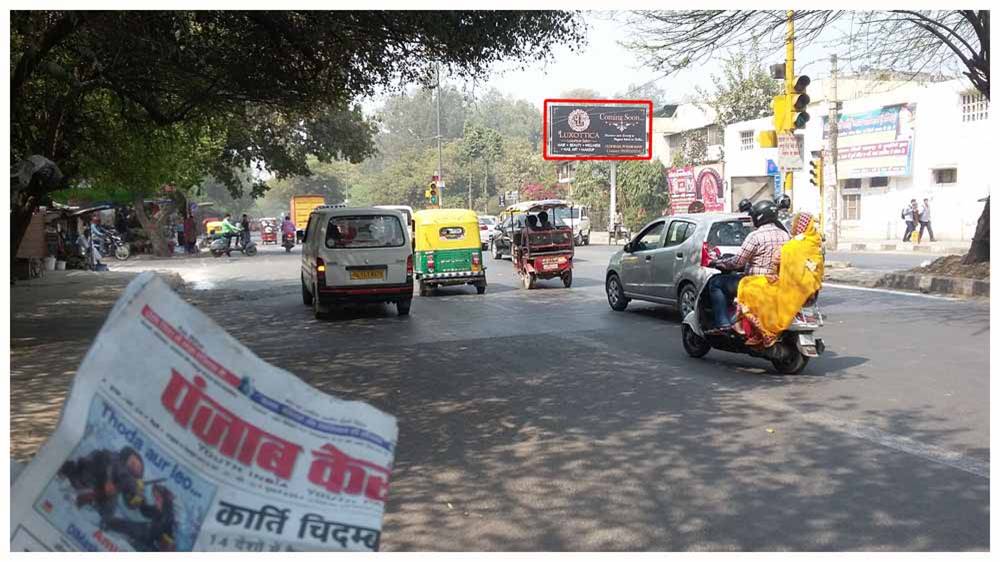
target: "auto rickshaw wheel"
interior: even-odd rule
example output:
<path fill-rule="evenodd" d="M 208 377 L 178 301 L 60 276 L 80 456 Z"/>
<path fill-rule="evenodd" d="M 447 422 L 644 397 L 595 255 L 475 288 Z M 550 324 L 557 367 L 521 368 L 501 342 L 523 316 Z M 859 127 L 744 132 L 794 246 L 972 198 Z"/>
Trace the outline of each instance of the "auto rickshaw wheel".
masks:
<path fill-rule="evenodd" d="M 423 281 L 419 281 L 419 293 L 421 297 L 430 297 L 433 293 L 433 287 Z"/>
<path fill-rule="evenodd" d="M 486 293 L 487 285 L 485 282 L 480 282 L 482 283 L 478 283 L 474 286 L 476 286 L 477 294 L 481 295 Z"/>
<path fill-rule="evenodd" d="M 571 288 L 573 279 L 572 270 L 567 270 L 562 276 L 562 280 L 565 288 Z"/>
<path fill-rule="evenodd" d="M 527 273 L 527 272 L 522 275 L 522 281 L 524 288 L 530 290 L 535 288 L 536 284 L 536 277 L 534 273 Z"/>

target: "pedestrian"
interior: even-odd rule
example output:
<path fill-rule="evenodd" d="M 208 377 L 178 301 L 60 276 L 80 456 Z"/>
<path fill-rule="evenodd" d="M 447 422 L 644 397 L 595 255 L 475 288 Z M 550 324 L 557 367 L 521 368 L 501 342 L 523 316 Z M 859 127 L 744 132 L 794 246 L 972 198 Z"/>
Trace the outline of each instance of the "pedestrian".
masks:
<path fill-rule="evenodd" d="M 197 234 L 194 220 L 189 211 L 185 217 L 183 223 L 184 240 L 185 240 L 187 253 L 191 254 L 196 253 L 196 242 Z"/>
<path fill-rule="evenodd" d="M 919 215 L 916 199 L 911 199 L 910 203 L 902 210 L 901 217 L 906 223 L 906 230 L 903 236 L 903 241 L 905 242 L 910 241 L 911 236 L 916 229 L 917 222 Z"/>
<path fill-rule="evenodd" d="M 925 198 L 923 201 L 923 205 L 919 212 L 919 218 L 920 230 L 918 236 L 918 243 L 922 241 L 923 236 L 925 229 L 928 231 L 931 243 L 936 241 L 931 226 L 931 212 L 929 204 L 929 199 Z"/>
<path fill-rule="evenodd" d="M 242 243 L 243 247 L 247 247 L 250 242 L 250 222 L 247 214 L 243 214 L 240 225 L 242 229 Z"/>

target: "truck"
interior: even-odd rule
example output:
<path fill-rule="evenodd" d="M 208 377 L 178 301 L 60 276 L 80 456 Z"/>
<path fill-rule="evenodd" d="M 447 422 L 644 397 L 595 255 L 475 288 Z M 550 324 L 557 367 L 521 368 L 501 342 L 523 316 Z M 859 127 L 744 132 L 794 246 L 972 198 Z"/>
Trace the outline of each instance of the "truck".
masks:
<path fill-rule="evenodd" d="M 297 242 L 301 242 L 311 212 L 317 207 L 325 204 L 325 198 L 321 195 L 296 195 L 291 198 L 290 207 L 290 216 L 296 227 L 296 236 Z"/>

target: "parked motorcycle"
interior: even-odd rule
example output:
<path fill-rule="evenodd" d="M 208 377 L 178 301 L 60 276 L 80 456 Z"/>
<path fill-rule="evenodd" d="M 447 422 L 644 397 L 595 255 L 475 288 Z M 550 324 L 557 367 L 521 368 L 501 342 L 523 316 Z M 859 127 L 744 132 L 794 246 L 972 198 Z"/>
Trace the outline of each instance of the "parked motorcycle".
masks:
<path fill-rule="evenodd" d="M 238 250 L 248 257 L 251 257 L 257 254 L 257 250 L 256 243 L 251 241 L 244 245 L 244 240 L 243 236 L 235 236 L 231 246 L 229 246 L 226 237 L 221 235 L 216 235 L 208 248 L 214 257 L 221 257 L 223 254 L 229 256 L 232 250 Z"/>
<path fill-rule="evenodd" d="M 289 253 L 296 243 L 296 237 L 294 233 L 283 233 L 282 240 L 282 245 L 287 253 Z"/>
<path fill-rule="evenodd" d="M 125 261 L 129 259 L 130 255 L 130 245 L 122 239 L 120 235 L 112 231 L 106 231 L 104 237 L 103 243 L 99 249 L 102 255 L 113 255 L 118 261 Z"/>
<path fill-rule="evenodd" d="M 713 315 L 707 287 L 710 280 L 723 272 L 716 270 L 714 274 L 708 276 L 698 293 L 693 310 L 682 320 L 682 341 L 684 349 L 691 357 L 701 358 L 713 348 L 734 353 L 740 353 L 769 360 L 780 374 L 799 374 L 806 366 L 810 358 L 818 356 L 824 352 L 825 346 L 822 339 L 815 337 L 815 333 L 823 324 L 822 315 L 817 304 L 818 292 L 806 302 L 789 327 L 779 335 L 773 346 L 761 349 L 746 346 L 744 336 L 733 331 L 718 335 L 705 335 L 703 326 L 713 326 Z M 703 252 L 703 267 L 710 257 Z M 733 303 L 728 313 L 732 315 L 736 310 Z"/>

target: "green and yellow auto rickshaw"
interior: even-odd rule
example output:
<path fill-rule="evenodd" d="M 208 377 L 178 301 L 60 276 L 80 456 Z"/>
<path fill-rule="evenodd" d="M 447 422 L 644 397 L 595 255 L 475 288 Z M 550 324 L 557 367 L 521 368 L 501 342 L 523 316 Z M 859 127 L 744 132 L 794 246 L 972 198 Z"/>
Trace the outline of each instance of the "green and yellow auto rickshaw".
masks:
<path fill-rule="evenodd" d="M 413 216 L 415 233 L 414 238 L 414 270 L 421 296 L 428 296 L 439 286 L 469 284 L 476 287 L 478 294 L 485 293 L 487 286 L 486 274 L 481 249 L 478 218 L 474 211 L 463 209 L 428 209 L 415 212 Z"/>

